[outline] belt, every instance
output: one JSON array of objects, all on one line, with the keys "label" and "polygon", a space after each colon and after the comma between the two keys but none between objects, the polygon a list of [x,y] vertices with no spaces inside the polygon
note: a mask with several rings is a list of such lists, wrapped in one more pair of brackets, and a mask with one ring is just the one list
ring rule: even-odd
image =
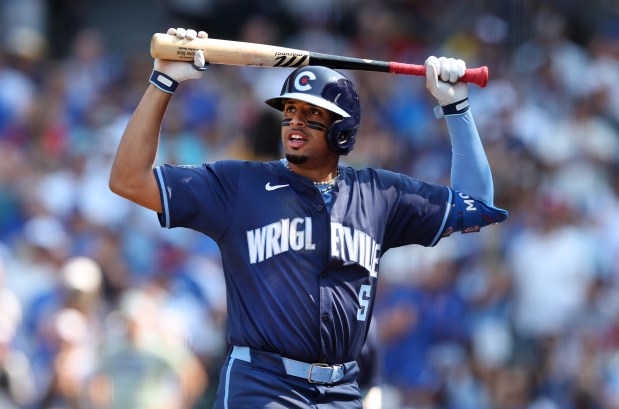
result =
[{"label": "belt", "polygon": [[[343,378],[345,373],[344,369],[344,365],[330,365],[323,363],[307,363],[283,357],[280,357],[286,373],[289,375],[305,379],[310,383],[323,384],[331,384],[337,382]],[[234,346],[231,353],[230,357],[247,362],[251,362],[251,354],[256,351],[244,346]]]}]

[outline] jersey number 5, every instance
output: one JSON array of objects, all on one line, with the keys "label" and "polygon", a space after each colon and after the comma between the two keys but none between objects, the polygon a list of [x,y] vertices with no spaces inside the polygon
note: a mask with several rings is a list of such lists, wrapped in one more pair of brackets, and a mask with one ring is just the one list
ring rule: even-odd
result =
[{"label": "jersey number 5", "polygon": [[357,313],[357,319],[360,321],[365,321],[367,317],[368,310],[371,293],[371,285],[362,285],[360,289],[359,296],[359,303],[360,307]]}]

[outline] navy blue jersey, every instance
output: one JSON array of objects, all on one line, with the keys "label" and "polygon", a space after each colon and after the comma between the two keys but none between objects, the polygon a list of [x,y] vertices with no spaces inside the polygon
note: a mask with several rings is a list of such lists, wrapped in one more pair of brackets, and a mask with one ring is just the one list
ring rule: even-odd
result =
[{"label": "navy blue jersey", "polygon": [[341,168],[341,177],[335,186],[331,213],[327,211],[323,197],[311,181],[292,172],[279,161],[263,162],[226,160],[197,166],[161,166],[155,169],[164,210],[159,216],[161,225],[168,228],[187,227],[208,235],[219,244],[227,283],[228,343],[277,353],[290,358],[308,362],[342,363],[355,360],[362,350],[372,312],[380,257],[389,248],[411,244],[430,246],[439,241],[451,201],[451,189],[385,170]]}]

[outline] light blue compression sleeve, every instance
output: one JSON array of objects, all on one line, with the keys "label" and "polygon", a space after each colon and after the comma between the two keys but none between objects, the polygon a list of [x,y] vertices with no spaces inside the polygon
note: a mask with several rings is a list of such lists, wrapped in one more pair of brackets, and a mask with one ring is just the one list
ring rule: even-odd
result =
[{"label": "light blue compression sleeve", "polygon": [[450,115],[445,115],[452,145],[452,156],[451,179],[452,188],[456,191],[462,192],[489,205],[493,206],[494,191],[491,170],[470,109],[466,113]]}]

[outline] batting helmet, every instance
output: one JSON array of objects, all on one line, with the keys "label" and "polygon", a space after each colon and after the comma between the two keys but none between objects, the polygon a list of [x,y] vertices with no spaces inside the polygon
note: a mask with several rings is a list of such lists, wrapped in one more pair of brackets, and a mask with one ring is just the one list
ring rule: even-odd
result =
[{"label": "batting helmet", "polygon": [[280,96],[268,99],[264,102],[281,111],[283,110],[283,101],[287,99],[300,100],[336,113],[340,118],[336,119],[327,131],[326,136],[330,149],[339,155],[346,155],[353,149],[360,122],[360,116],[361,112],[359,98],[354,85],[349,79],[340,72],[321,66],[308,66],[298,68],[289,75],[284,83]]}]

